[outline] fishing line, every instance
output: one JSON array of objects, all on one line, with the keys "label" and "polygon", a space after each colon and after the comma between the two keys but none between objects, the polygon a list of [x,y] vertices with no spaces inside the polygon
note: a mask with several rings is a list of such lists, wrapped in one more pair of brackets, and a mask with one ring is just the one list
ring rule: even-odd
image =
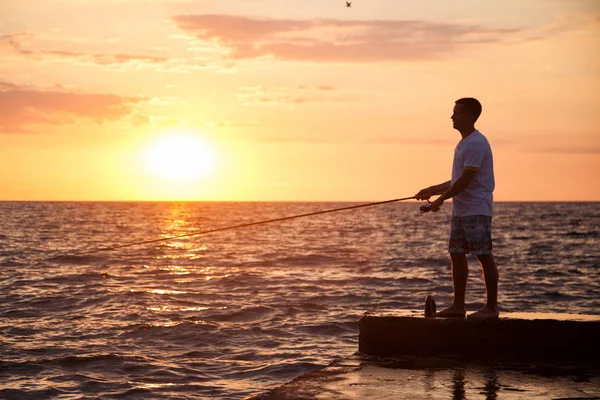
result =
[{"label": "fishing line", "polygon": [[198,231],[182,235],[168,237],[118,245],[114,246],[99,248],[87,251],[64,255],[63,257],[68,257],[85,255],[98,252],[115,250],[127,247],[159,242],[212,233],[221,231],[230,230],[257,225],[283,221],[293,219],[340,211],[360,208],[413,199],[415,199],[415,195],[410,197],[402,198],[364,204],[314,212],[267,220],[260,221],[213,229],[202,231]]}]

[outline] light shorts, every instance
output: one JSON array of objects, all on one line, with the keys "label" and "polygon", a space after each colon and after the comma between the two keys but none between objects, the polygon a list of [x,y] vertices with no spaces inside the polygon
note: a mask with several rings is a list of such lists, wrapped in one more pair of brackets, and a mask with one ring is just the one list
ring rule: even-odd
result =
[{"label": "light shorts", "polygon": [[452,216],[450,237],[449,242],[449,253],[460,253],[477,255],[482,254],[492,254],[492,241],[491,237],[492,217],[481,215],[475,215],[473,216],[463,216],[465,217]]}]

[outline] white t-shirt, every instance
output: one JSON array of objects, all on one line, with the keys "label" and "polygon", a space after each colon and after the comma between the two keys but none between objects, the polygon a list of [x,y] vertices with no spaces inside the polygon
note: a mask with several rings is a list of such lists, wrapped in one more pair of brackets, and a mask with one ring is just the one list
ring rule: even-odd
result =
[{"label": "white t-shirt", "polygon": [[462,216],[481,215],[492,216],[493,202],[493,192],[495,185],[493,166],[493,160],[491,148],[485,136],[481,134],[477,129],[459,142],[455,148],[451,183],[453,184],[461,175],[464,169],[471,169],[479,171],[478,172],[465,190],[452,198],[453,204],[453,209],[452,214],[455,216]]}]

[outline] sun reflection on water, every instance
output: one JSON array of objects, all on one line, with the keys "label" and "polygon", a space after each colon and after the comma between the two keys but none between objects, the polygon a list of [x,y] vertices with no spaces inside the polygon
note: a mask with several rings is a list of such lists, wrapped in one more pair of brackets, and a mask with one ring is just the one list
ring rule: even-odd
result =
[{"label": "sun reflection on water", "polygon": [[145,309],[152,311],[161,311],[165,312],[182,311],[198,311],[213,310],[226,309],[226,306],[220,307],[207,307],[203,306],[187,307],[182,307],[163,305],[164,306],[145,307]]},{"label": "sun reflection on water", "polygon": [[167,266],[161,267],[158,269],[166,271],[170,271],[169,274],[174,275],[187,275],[191,273],[191,272],[188,268],[180,266],[176,266],[175,265],[171,266]]},{"label": "sun reflection on water", "polygon": [[135,382],[129,381],[128,383],[140,389],[155,389],[165,387],[174,386],[177,384],[173,383],[151,383]]},{"label": "sun reflection on water", "polygon": [[172,290],[162,289],[139,290],[134,289],[130,289],[130,292],[136,293],[137,292],[143,292],[157,294],[163,295],[180,294],[186,294],[190,292],[185,291]]}]

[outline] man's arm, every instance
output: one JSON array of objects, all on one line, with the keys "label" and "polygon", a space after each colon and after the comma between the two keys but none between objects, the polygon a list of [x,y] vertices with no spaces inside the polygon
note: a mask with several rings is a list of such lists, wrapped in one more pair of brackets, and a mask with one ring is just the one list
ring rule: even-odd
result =
[{"label": "man's arm", "polygon": [[471,167],[466,167],[463,171],[460,177],[439,197],[431,204],[431,211],[438,211],[440,206],[442,205],[444,201],[453,197],[465,190],[479,171],[479,169]]},{"label": "man's arm", "polygon": [[465,168],[462,173],[460,177],[445,191],[441,195],[436,201],[441,199],[442,202],[453,197],[457,195],[466,189],[475,176],[479,171],[478,169],[470,168]]},{"label": "man's arm", "polygon": [[431,196],[443,194],[451,185],[451,180],[443,183],[425,188],[418,192],[414,197],[418,200],[428,200]]},{"label": "man's arm", "polygon": [[438,195],[442,194],[448,190],[451,186],[451,182],[449,179],[449,181],[442,183],[438,185],[432,186],[428,188],[432,195]]}]

